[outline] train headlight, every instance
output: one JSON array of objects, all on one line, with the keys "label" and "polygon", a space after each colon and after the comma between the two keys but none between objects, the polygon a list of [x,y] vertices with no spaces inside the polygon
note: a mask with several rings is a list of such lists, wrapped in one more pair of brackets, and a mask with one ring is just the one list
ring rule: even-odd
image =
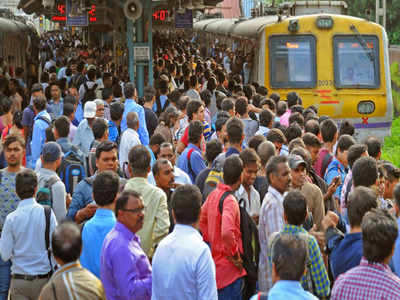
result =
[{"label": "train headlight", "polygon": [[370,114],[374,112],[375,110],[375,106],[374,102],[367,100],[365,101],[363,101],[359,102],[357,109],[359,113],[364,115],[366,114]]},{"label": "train headlight", "polygon": [[317,18],[316,22],[317,28],[322,29],[331,29],[333,27],[334,21],[331,16],[321,16]]}]

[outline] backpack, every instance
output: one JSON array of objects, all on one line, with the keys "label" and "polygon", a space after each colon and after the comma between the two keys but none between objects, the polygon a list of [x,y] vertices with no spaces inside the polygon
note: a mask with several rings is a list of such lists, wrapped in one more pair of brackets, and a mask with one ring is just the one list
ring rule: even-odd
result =
[{"label": "backpack", "polygon": [[98,86],[99,85],[95,84],[91,87],[93,88],[88,88],[86,81],[84,84],[85,91],[84,95],[82,99],[82,102],[83,108],[86,102],[95,100],[97,98],[96,95],[96,90]]},{"label": "backpack", "polygon": [[51,121],[46,118],[42,116],[40,116],[36,119],[39,120],[41,120],[47,123],[49,127],[50,125],[51,127]]},{"label": "backpack", "polygon": [[156,105],[157,109],[156,113],[158,117],[159,117],[161,113],[165,111],[165,110],[169,105],[169,98],[167,98],[166,103],[165,101],[164,107],[162,107],[160,97],[158,97],[160,96],[156,97]]},{"label": "backpack", "polygon": [[[256,285],[258,278],[258,270],[260,247],[258,229],[256,224],[248,213],[245,208],[240,205],[242,203],[239,203],[240,217],[240,228],[242,239],[243,253],[241,257],[243,262],[243,266],[247,273],[247,274],[244,278],[244,282],[243,295],[244,299],[249,299],[256,291]],[[224,193],[221,197],[219,201],[219,211],[222,217],[223,208],[223,204],[226,197],[232,194],[230,191]]]},{"label": "backpack", "polygon": [[64,184],[65,184],[66,192],[72,195],[75,188],[80,181],[85,178],[85,170],[84,163],[77,153],[76,147],[72,147],[70,151],[65,154],[63,158],[59,168],[58,168],[57,172]]},{"label": "backpack", "polygon": [[53,207],[52,188],[54,184],[60,180],[57,176],[53,176],[48,179],[45,182],[44,186],[38,189],[36,196],[36,200],[39,204],[48,206],[52,208]]},{"label": "backpack", "polygon": [[188,168],[190,174],[188,175],[190,175],[195,179],[196,179],[196,175],[193,169],[192,170],[191,161],[191,156],[194,150],[194,148],[193,148],[189,149],[189,150],[187,154]]},{"label": "backpack", "polygon": [[206,199],[211,192],[215,189],[220,182],[223,182],[223,167],[225,160],[225,153],[221,153],[214,161],[212,165],[211,169],[205,181],[203,191],[204,199]]},{"label": "backpack", "polygon": [[[307,284],[307,288],[305,288],[305,290],[315,295],[316,295],[316,291],[315,286],[311,273],[312,267],[312,263],[310,258],[308,254],[307,256],[306,269],[307,271],[305,275],[305,277]],[[274,245],[281,233],[282,232],[276,232],[272,233],[269,239],[269,249],[271,249],[271,257],[273,257],[273,255],[272,250]],[[307,234],[303,233],[298,233],[297,235],[300,239],[304,240],[307,246],[309,245],[309,238]],[[308,247],[307,250],[308,252]]]}]

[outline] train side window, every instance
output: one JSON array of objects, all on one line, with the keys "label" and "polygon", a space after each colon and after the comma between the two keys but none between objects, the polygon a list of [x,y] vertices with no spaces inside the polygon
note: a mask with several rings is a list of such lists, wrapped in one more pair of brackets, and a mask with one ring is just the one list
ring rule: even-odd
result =
[{"label": "train side window", "polygon": [[334,37],[334,62],[335,84],[336,88],[378,88],[380,85],[379,48],[379,41],[376,36],[366,35],[356,36],[358,35],[340,35]]},{"label": "train side window", "polygon": [[312,88],[316,86],[316,41],[314,36],[308,35],[298,35],[294,36],[278,35],[269,37],[269,51],[270,73],[270,80],[272,88]]}]

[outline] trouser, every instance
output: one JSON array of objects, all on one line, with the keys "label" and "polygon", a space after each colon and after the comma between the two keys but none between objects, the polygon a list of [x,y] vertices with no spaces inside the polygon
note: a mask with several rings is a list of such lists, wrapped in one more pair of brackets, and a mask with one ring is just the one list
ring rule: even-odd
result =
[{"label": "trouser", "polygon": [[11,265],[11,261],[10,260],[6,261],[3,261],[0,256],[0,300],[6,300],[8,299],[8,295],[10,284],[11,271],[10,269]]},{"label": "trouser", "polygon": [[31,281],[22,279],[17,279],[11,278],[10,296],[10,300],[37,300],[44,285],[48,282],[49,278],[36,279]]},{"label": "trouser", "polygon": [[235,281],[229,285],[219,290],[218,291],[218,300],[242,300],[243,279],[244,278],[240,278]]}]

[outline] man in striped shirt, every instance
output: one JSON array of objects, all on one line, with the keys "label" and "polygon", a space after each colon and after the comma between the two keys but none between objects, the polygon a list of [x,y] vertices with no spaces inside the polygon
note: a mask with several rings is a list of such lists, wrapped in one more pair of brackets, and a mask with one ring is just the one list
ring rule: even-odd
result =
[{"label": "man in striped shirt", "polygon": [[380,209],[375,209],[365,215],[362,222],[363,254],[360,265],[348,271],[337,279],[333,288],[332,293],[331,300],[364,299],[384,299],[389,300],[400,299],[400,278],[395,275],[390,269],[388,264],[393,254],[396,239],[398,235],[398,227],[395,219],[388,211]]}]

